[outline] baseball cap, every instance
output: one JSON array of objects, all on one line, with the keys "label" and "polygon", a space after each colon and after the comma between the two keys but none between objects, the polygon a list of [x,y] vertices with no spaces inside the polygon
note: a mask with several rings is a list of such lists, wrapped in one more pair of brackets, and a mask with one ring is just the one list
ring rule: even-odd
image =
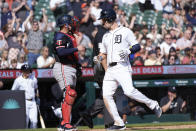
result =
[{"label": "baseball cap", "polygon": [[176,87],[172,86],[174,87],[169,87],[168,90],[169,92],[176,93],[177,92]]}]

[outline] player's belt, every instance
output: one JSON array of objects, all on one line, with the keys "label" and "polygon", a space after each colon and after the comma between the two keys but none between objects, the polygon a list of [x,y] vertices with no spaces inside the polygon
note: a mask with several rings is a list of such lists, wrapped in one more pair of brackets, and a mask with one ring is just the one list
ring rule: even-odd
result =
[{"label": "player's belt", "polygon": [[32,98],[30,99],[25,99],[29,101],[30,101],[34,100]]},{"label": "player's belt", "polygon": [[109,65],[110,67],[118,65],[117,64],[117,62],[111,62],[113,63],[109,63]]}]

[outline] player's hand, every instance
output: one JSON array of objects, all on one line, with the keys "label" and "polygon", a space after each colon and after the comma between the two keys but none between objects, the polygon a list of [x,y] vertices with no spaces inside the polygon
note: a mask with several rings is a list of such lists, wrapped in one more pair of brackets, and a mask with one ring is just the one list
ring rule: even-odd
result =
[{"label": "player's hand", "polygon": [[129,49],[124,49],[119,51],[119,55],[121,58],[122,59],[126,58],[131,52]]},{"label": "player's hand", "polygon": [[93,59],[93,61],[95,64],[99,62],[98,57],[99,56],[94,56]]},{"label": "player's hand", "polygon": [[96,63],[94,64],[101,63],[102,59],[103,61],[103,56],[99,55],[98,56],[94,56],[93,58],[93,62]]}]

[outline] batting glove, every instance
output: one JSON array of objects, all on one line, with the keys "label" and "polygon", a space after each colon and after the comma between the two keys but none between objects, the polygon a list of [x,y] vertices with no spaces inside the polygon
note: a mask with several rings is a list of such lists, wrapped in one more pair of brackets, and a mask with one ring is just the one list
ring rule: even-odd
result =
[{"label": "batting glove", "polygon": [[129,57],[127,56],[132,52],[128,49],[124,49],[119,51],[119,55],[121,58],[122,59],[127,58],[125,57]]}]

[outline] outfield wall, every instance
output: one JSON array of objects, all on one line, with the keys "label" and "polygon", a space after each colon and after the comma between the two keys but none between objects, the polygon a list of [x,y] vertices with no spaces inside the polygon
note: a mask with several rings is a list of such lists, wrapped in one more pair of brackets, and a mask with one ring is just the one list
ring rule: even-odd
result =
[{"label": "outfield wall", "polygon": [[[178,94],[184,98],[187,102],[188,108],[188,112],[191,120],[195,119],[196,101],[196,65],[176,65],[174,66],[161,66],[133,67],[133,83],[135,87],[147,96],[153,99],[160,100],[167,92],[167,86],[177,86]],[[54,115],[51,109],[52,102],[53,100],[50,89],[52,85],[56,82],[52,74],[52,69],[34,69],[33,72],[38,79],[38,83],[39,87],[41,103],[41,111],[45,120],[46,120],[47,126],[52,127],[58,125],[57,119]],[[79,79],[79,83],[77,87],[78,97],[74,109],[73,121],[76,122],[79,117],[78,112],[82,110],[91,105],[96,97],[96,93],[100,90],[93,81],[93,68],[85,68],[82,70],[83,76]],[[20,70],[0,70],[0,76],[3,80],[5,89],[10,89],[12,85],[15,78],[20,75]],[[99,124],[99,122],[95,122],[95,124]]]}]

